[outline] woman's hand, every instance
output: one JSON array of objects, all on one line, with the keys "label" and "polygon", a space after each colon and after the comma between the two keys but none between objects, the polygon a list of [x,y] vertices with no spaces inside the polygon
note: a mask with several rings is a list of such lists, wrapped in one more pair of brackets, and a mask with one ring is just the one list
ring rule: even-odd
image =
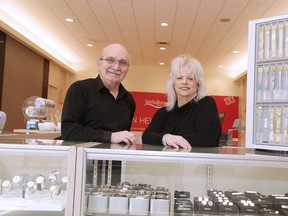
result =
[{"label": "woman's hand", "polygon": [[177,149],[181,148],[186,149],[190,149],[192,148],[188,141],[181,136],[177,135],[167,134],[165,134],[162,139],[163,143],[165,146],[169,146],[173,147]]}]

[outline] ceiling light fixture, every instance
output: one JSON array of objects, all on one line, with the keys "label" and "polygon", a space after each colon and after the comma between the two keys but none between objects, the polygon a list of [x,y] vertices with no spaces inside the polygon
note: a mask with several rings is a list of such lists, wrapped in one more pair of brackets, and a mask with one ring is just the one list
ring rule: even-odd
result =
[{"label": "ceiling light fixture", "polygon": [[165,63],[164,62],[160,62],[159,65],[164,65]]},{"label": "ceiling light fixture", "polygon": [[166,50],[166,48],[165,47],[161,47],[158,49],[162,50]]},{"label": "ceiling light fixture", "polygon": [[237,50],[233,50],[232,53],[235,54],[239,53],[239,51]]},{"label": "ceiling light fixture", "polygon": [[93,47],[93,44],[89,43],[86,45],[89,47]]},{"label": "ceiling light fixture", "polygon": [[67,22],[71,22],[70,23],[74,21],[72,18],[67,18],[65,19]]},{"label": "ceiling light fixture", "polygon": [[162,27],[167,27],[168,25],[169,24],[164,22],[162,23],[161,24]]},{"label": "ceiling light fixture", "polygon": [[223,65],[220,65],[217,67],[222,68],[223,68]]}]

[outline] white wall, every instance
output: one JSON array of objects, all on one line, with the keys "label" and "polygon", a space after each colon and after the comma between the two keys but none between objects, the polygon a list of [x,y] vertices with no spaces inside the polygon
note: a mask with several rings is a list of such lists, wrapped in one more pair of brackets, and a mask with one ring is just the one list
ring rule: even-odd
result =
[{"label": "white wall", "polygon": [[129,71],[126,78],[123,83],[127,89],[131,91],[144,92],[154,92],[165,93],[166,91],[166,81],[168,77],[169,73],[169,68],[165,67],[139,66],[132,66]]},{"label": "white wall", "polygon": [[56,102],[56,106],[55,110],[60,109],[58,110],[62,110],[62,108],[64,101],[65,96],[68,88],[71,84],[71,83],[75,81],[75,75],[72,73],[64,69],[55,63],[51,61],[49,67],[48,95],[48,98],[53,100]]},{"label": "white wall", "polygon": [[218,75],[220,74],[213,74],[213,72],[207,73],[206,71],[206,84],[210,95],[219,95],[236,96],[240,96],[241,94],[241,88],[239,88],[239,83],[235,82],[234,79],[224,74],[221,76]]},{"label": "white wall", "polygon": [[[124,86],[130,91],[145,92],[153,92],[166,93],[166,81],[168,77],[170,71],[170,67],[160,66],[148,66],[134,65],[130,67],[130,68],[126,78],[123,82]],[[239,86],[232,78],[225,75],[220,76],[219,75],[214,75],[213,72],[206,71],[206,82],[208,89],[209,95],[223,95],[240,96],[241,92]],[[97,77],[97,71],[90,71],[92,72],[79,73],[75,75],[75,80],[84,79],[91,77]]]}]

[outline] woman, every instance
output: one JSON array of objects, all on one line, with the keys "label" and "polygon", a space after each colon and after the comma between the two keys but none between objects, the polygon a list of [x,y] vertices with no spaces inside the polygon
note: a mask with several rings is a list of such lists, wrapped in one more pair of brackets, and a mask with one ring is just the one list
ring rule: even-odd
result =
[{"label": "woman", "polygon": [[161,108],[156,112],[147,128],[142,135],[142,139],[143,143],[170,146],[177,148],[182,148],[189,149],[193,146],[210,147],[217,147],[221,133],[221,127],[216,104],[213,98],[207,95],[207,93],[204,76],[204,72],[200,63],[194,57],[187,55],[180,55],[173,59],[171,63],[171,72],[167,84],[167,93],[168,101],[166,106]]}]

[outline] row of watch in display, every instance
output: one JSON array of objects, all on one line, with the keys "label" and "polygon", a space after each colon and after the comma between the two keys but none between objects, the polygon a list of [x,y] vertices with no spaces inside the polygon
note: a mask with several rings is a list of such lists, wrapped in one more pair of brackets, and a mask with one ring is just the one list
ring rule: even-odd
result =
[{"label": "row of watch in display", "polygon": [[85,202],[86,212],[87,214],[94,213],[104,213],[108,212],[112,214],[127,214],[128,212],[131,214],[144,214],[149,212],[153,214],[162,213],[169,213],[170,207],[171,194],[167,188],[163,187],[159,187],[153,188],[148,184],[132,184],[128,182],[124,182],[116,186],[102,185],[94,187],[93,185],[86,185]]},{"label": "row of watch in display", "polygon": [[257,67],[257,88],[256,90],[257,96],[256,100],[259,102],[275,101],[279,102],[284,101],[286,102],[288,99],[288,66],[287,61],[284,65],[284,63],[275,63],[259,65]]},{"label": "row of watch in display", "polygon": [[242,192],[240,191],[222,191],[218,189],[208,189],[206,197],[195,197],[191,201],[190,193],[189,191],[177,190],[174,191],[174,198],[171,198],[171,194],[167,188],[161,187],[152,188],[151,185],[143,184],[131,184],[128,182],[124,182],[115,186],[103,185],[95,186],[86,184],[85,201],[86,214],[89,215],[97,213],[106,213],[128,215],[126,214],[149,215],[165,214],[170,215],[171,211],[170,206],[171,202],[174,201],[174,213],[179,215],[206,214],[224,213],[236,215],[238,214],[283,215],[288,215],[288,193],[281,195],[263,195],[257,192],[251,191]]},{"label": "row of watch in display", "polygon": [[259,24],[257,30],[257,54],[257,59],[260,61],[266,60],[277,59],[288,57],[288,20],[281,20],[277,21],[273,21],[273,23],[268,22],[264,24]]},{"label": "row of watch in display", "polygon": [[233,214],[237,214],[242,215],[246,214],[259,215],[288,215],[288,193],[280,195],[264,195],[258,192],[254,191],[247,191],[243,192],[234,190],[224,191],[217,189],[211,189],[207,191],[207,197],[194,197],[194,212],[207,214],[217,212],[215,213]]},{"label": "row of watch in display", "polygon": [[2,180],[1,187],[0,197],[20,197],[24,199],[28,199],[41,194],[44,191],[50,193],[51,200],[53,199],[61,194],[61,191],[66,190],[67,176],[62,176],[64,177],[59,178],[59,173],[56,169],[46,175],[40,174],[32,177],[28,174],[21,174],[13,176],[11,179],[6,179]]},{"label": "row of watch in display", "polygon": [[258,105],[254,108],[256,108],[255,123],[254,125],[255,129],[255,142],[262,144],[272,143],[279,144],[287,145],[288,143],[288,106],[286,105]]}]

